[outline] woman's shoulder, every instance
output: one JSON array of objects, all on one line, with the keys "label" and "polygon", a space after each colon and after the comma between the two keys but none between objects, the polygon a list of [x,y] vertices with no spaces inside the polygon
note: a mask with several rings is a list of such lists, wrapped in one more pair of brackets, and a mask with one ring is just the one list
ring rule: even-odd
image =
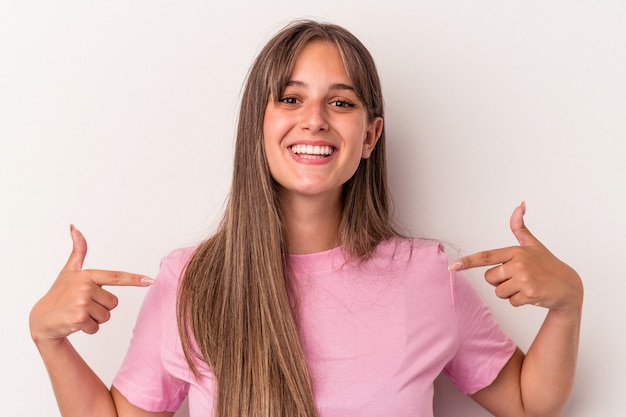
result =
[{"label": "woman's shoulder", "polygon": [[408,238],[400,237],[385,240],[379,243],[372,255],[367,259],[364,265],[382,270],[391,271],[421,271],[421,273],[434,270],[441,271],[447,270],[448,260],[443,248],[442,243],[436,240],[417,238]]},{"label": "woman's shoulder", "polygon": [[172,250],[161,259],[159,273],[156,280],[162,282],[164,281],[176,285],[182,276],[185,268],[195,252],[197,251],[198,245],[183,247]]},{"label": "woman's shoulder", "polygon": [[405,237],[398,237],[382,241],[378,246],[376,250],[376,256],[380,256],[409,259],[415,256],[420,258],[431,257],[440,258],[445,252],[444,246],[442,242],[437,240],[432,239]]},{"label": "woman's shoulder", "polygon": [[162,259],[162,263],[185,265],[190,259],[198,248],[200,245],[194,245],[185,247],[177,248],[171,251],[166,255]]}]

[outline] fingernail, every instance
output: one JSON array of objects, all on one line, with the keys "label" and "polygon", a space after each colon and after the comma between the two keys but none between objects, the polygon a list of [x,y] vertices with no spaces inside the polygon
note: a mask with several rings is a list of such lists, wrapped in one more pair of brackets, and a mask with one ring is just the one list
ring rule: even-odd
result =
[{"label": "fingernail", "polygon": [[156,282],[154,279],[147,277],[142,277],[140,281],[141,281],[141,283],[147,286],[149,286],[155,283]]},{"label": "fingernail", "polygon": [[520,205],[522,209],[522,214],[525,215],[526,213],[526,205],[525,201],[522,201]]},{"label": "fingernail", "polygon": [[452,263],[454,264],[449,265],[448,270],[451,271],[457,271],[461,270],[462,266],[463,265],[459,262]]}]

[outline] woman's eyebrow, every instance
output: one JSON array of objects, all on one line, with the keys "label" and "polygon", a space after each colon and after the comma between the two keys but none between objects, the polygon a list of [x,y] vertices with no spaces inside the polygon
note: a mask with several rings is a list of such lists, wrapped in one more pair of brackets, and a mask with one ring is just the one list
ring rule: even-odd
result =
[{"label": "woman's eyebrow", "polygon": [[[330,85],[329,90],[349,90],[354,92],[354,88],[351,85],[343,83],[334,83]],[[304,88],[308,86],[308,84],[302,81],[296,80],[291,80],[287,82],[286,86],[289,87],[289,86],[296,87],[300,87]]]},{"label": "woman's eyebrow", "polygon": [[347,90],[354,91],[354,87],[352,85],[341,83],[336,83],[331,85],[331,89],[334,90]]}]

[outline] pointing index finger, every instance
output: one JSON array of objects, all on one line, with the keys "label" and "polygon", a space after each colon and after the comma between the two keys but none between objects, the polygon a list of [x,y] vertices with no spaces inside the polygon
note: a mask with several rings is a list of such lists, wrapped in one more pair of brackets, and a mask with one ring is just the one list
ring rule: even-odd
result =
[{"label": "pointing index finger", "polygon": [[458,259],[451,264],[448,268],[451,271],[459,271],[479,267],[489,266],[502,264],[512,259],[512,256],[510,252],[510,248],[502,248],[500,249],[488,250],[475,253]]},{"label": "pointing index finger", "polygon": [[140,274],[137,274],[120,271],[98,270],[91,269],[82,271],[89,274],[89,278],[96,284],[102,286],[104,285],[109,286],[132,286],[145,287],[150,286],[156,282],[154,279]]}]

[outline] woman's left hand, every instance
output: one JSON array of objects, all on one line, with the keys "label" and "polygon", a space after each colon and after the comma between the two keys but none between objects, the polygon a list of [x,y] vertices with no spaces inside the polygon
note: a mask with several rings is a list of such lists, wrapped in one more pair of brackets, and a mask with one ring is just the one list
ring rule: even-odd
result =
[{"label": "woman's left hand", "polygon": [[487,282],[494,286],[496,295],[503,299],[508,299],[512,306],[519,306],[530,304],[560,311],[571,311],[579,313],[582,307],[583,291],[582,281],[576,271],[553,255],[539,240],[534,237],[524,224],[523,217],[525,213],[525,202],[513,210],[510,222],[511,230],[519,242],[519,246],[515,246],[478,252],[474,254],[460,258],[450,265],[450,270],[457,271],[486,266],[494,266],[485,272],[485,278]]}]

